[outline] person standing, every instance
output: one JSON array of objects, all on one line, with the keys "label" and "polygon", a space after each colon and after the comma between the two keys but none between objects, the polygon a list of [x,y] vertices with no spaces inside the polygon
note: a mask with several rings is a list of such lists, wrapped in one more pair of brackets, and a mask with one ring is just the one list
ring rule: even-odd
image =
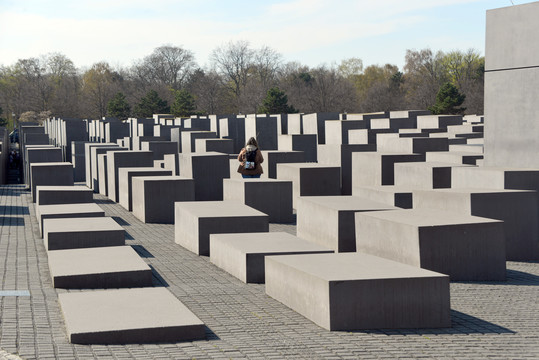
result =
[{"label": "person standing", "polygon": [[240,164],[237,171],[242,174],[242,178],[260,178],[263,171],[261,164],[264,160],[255,138],[251,137],[247,142],[245,147],[241,149],[241,150],[238,156],[238,160]]}]

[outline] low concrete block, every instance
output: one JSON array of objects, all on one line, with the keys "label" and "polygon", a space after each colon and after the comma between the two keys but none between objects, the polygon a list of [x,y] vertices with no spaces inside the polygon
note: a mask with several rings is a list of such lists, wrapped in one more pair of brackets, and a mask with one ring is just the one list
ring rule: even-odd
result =
[{"label": "low concrete block", "polygon": [[136,252],[131,246],[113,246],[104,247],[77,249],[72,249],[52,251],[48,253],[48,260],[51,277],[55,288],[82,289],[139,287],[152,286],[152,270]]},{"label": "low concrete block", "polygon": [[316,163],[295,163],[291,164],[277,164],[278,180],[288,180],[293,182],[293,207],[296,208],[296,203],[300,196],[328,196],[341,194],[341,168],[337,166],[323,165]]},{"label": "low concrete block", "polygon": [[104,217],[104,212],[96,203],[84,203],[82,204],[66,204],[46,205],[36,206],[36,214],[39,224],[40,234],[43,234],[43,219],[64,218],[89,217]]},{"label": "low concrete block", "polygon": [[303,151],[304,155],[302,162],[317,162],[317,135],[313,134],[307,134],[303,135],[299,134],[292,134],[288,135],[278,135],[278,150],[290,152],[291,151]]},{"label": "low concrete block", "polygon": [[187,249],[199,255],[210,256],[210,234],[234,233],[259,232],[269,232],[269,216],[248,206],[235,201],[198,201],[196,202],[179,202],[175,203],[175,242]]},{"label": "low concrete block", "polygon": [[38,163],[30,165],[31,171],[31,187],[32,201],[36,202],[37,193],[35,188],[38,186],[49,185],[72,186],[74,185],[73,174],[73,167],[71,163],[61,162],[56,163]]},{"label": "low concrete block", "polygon": [[513,261],[528,261],[539,260],[538,205],[537,191],[517,190],[507,190],[477,189],[469,188],[467,189],[449,189],[425,191],[414,191],[414,208],[421,209],[430,209],[445,210],[465,214],[500,220],[504,221],[504,231],[506,238],[506,259]]},{"label": "low concrete block", "polygon": [[354,216],[356,212],[395,210],[394,206],[384,204],[367,199],[353,196],[306,196],[299,199],[297,203],[297,236],[333,250],[336,252],[351,252],[356,251],[356,238],[355,221]]},{"label": "low concrete block", "polygon": [[201,339],[205,338],[205,325],[190,310],[165,288],[124,289],[83,292],[60,293],[58,299],[64,318],[70,343],[83,344],[112,344],[174,342]]},{"label": "low concrete block", "polygon": [[118,178],[119,184],[118,188],[119,194],[119,202],[123,207],[129,211],[132,211],[133,207],[132,198],[133,200],[132,182],[133,178],[139,176],[168,176],[172,175],[172,171],[158,168],[150,167],[126,167],[118,169]]},{"label": "low concrete block", "polygon": [[426,152],[426,162],[441,162],[459,164],[473,165],[477,165],[477,160],[483,159],[483,155],[479,155],[471,154],[466,152],[444,151],[439,152]]},{"label": "low concrete block", "polygon": [[455,168],[453,174],[453,188],[474,188],[497,189],[507,189],[530,190],[539,191],[539,169],[510,168],[506,167],[499,167],[482,166],[478,167],[469,167]]},{"label": "low concrete block", "polygon": [[[91,217],[59,218],[45,218],[43,221],[43,236],[45,244],[45,248],[50,251],[54,250],[95,247],[120,246],[125,244],[125,230],[110,217],[89,216]],[[88,216],[85,213],[80,216]]]},{"label": "low concrete block", "polygon": [[196,152],[218,152],[228,154],[234,153],[234,140],[230,139],[206,138],[196,138],[195,141],[195,146]]},{"label": "low concrete block", "polygon": [[37,186],[36,189],[37,194],[36,201],[36,206],[45,205],[62,204],[85,203],[89,203],[93,202],[93,191],[84,186]]},{"label": "low concrete block", "polygon": [[345,254],[322,254],[279,256],[267,256],[265,268],[266,293],[325,329],[332,330],[348,330],[392,328],[439,328],[451,326],[450,307],[449,278],[445,275],[362,253],[349,253]]},{"label": "low concrete block", "polygon": [[412,209],[378,212],[356,213],[356,239],[357,251],[363,252],[449,275],[452,281],[498,281],[505,280],[506,270],[505,235],[502,221],[456,213],[429,209]]},{"label": "low concrete block", "polygon": [[262,212],[268,215],[270,222],[281,223],[289,223],[294,221],[292,202],[292,181],[270,179],[223,179],[223,200],[235,200]]},{"label": "low concrete block", "polygon": [[133,215],[145,223],[155,223],[174,224],[174,203],[182,201],[195,201],[195,185],[193,179],[179,176],[144,176],[142,177],[133,177],[132,182],[133,196],[132,200],[133,206]]},{"label": "low concrete block", "polygon": [[317,253],[329,253],[334,252],[327,248],[299,238],[293,235],[282,232],[271,232],[265,233],[223,234],[214,234],[210,235],[210,259],[212,263],[246,283],[264,283],[265,256],[276,255],[310,254]]}]

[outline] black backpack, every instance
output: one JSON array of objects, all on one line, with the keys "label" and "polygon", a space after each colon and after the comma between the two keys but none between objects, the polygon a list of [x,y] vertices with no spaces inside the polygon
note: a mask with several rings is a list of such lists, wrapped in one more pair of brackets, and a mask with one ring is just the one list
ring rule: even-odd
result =
[{"label": "black backpack", "polygon": [[256,151],[259,149],[254,149],[256,150],[247,150],[245,154],[245,164],[244,168],[250,170],[255,169],[256,167],[255,158],[256,160]]}]

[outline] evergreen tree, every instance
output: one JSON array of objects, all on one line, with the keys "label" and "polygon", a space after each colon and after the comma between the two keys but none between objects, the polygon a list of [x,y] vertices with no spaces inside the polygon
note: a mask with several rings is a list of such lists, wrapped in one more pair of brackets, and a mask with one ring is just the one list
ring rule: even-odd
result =
[{"label": "evergreen tree", "polygon": [[464,101],[466,97],[464,94],[460,93],[456,86],[455,86],[449,82],[447,82],[442,85],[436,96],[436,101],[434,105],[428,108],[434,114],[456,114],[463,113],[467,108],[459,107]]},{"label": "evergreen tree", "polygon": [[166,100],[161,99],[158,94],[155,90],[150,90],[140,101],[134,108],[134,115],[138,117],[150,117],[154,114],[166,114],[170,112],[170,107]]},{"label": "evergreen tree", "polygon": [[175,100],[171,108],[173,115],[177,117],[186,117],[197,114],[196,113],[195,99],[189,91],[185,90],[178,90],[174,91],[175,95]]},{"label": "evergreen tree", "polygon": [[290,113],[297,113],[298,111],[292,106],[288,106],[288,98],[286,94],[277,87],[272,87],[274,88],[269,89],[266,96],[263,101],[262,106],[259,107],[258,112],[261,113],[271,114]]},{"label": "evergreen tree", "polygon": [[107,107],[108,113],[111,116],[116,117],[123,120],[128,118],[130,114],[130,106],[127,102],[124,93],[118,92],[108,103]]}]

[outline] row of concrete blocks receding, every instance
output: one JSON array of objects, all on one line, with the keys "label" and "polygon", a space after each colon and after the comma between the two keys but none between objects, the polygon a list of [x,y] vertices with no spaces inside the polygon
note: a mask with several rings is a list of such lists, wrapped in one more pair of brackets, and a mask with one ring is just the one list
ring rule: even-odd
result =
[{"label": "row of concrete blocks receding", "polygon": [[202,321],[165,288],[153,287],[152,270],[133,248],[125,245],[125,230],[110,217],[104,217],[105,213],[93,200],[93,191],[83,186],[37,186],[36,216],[44,239],[52,281],[55,288],[78,289],[111,289],[102,290],[60,293],[58,298],[62,310],[69,339],[72,343],[89,344],[113,344],[184,341],[205,338],[205,327]]}]

